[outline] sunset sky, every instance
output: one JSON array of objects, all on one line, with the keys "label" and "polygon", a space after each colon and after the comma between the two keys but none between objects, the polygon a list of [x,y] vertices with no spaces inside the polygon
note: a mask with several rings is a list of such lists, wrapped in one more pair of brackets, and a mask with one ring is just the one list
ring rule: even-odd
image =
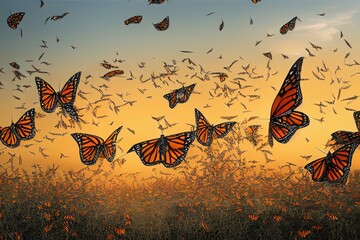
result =
[{"label": "sunset sky", "polygon": [[[246,118],[256,115],[260,118],[240,127],[242,129],[251,124],[258,124],[262,126],[259,132],[266,142],[271,105],[293,63],[301,56],[305,57],[303,64],[301,77],[308,80],[301,82],[303,102],[296,110],[306,113],[310,119],[310,125],[298,131],[287,144],[274,143],[271,158],[277,160],[267,165],[274,169],[288,161],[303,167],[307,162],[299,155],[312,155],[309,161],[325,156],[329,149],[324,147],[332,132],[339,130],[357,131],[350,109],[359,110],[359,99],[349,101],[345,99],[358,95],[360,87],[360,66],[353,63],[360,62],[360,50],[359,45],[360,1],[356,0],[287,0],[263,0],[255,5],[249,0],[211,0],[170,0],[160,5],[149,5],[145,0],[73,1],[44,0],[45,5],[40,9],[40,0],[1,0],[0,5],[0,69],[5,73],[0,73],[0,103],[1,109],[0,126],[5,127],[16,121],[27,110],[34,107],[35,111],[47,115],[36,119],[37,132],[34,139],[22,142],[18,148],[10,149],[1,145],[0,164],[6,162],[12,152],[22,156],[24,169],[37,163],[47,166],[55,164],[64,169],[79,169],[85,166],[79,160],[78,146],[70,134],[75,132],[90,133],[106,139],[117,127],[123,126],[118,143],[124,152],[118,151],[115,158],[122,157],[132,145],[141,141],[159,137],[162,133],[152,118],[164,115],[169,122],[178,124],[164,131],[165,135],[191,130],[190,124],[195,124],[194,108],[199,109],[210,122],[216,124],[225,121],[221,116],[239,116],[234,120],[240,123]],[[119,114],[110,111],[107,102],[101,103],[97,114],[108,116],[97,120],[90,111],[79,112],[89,124],[67,129],[54,127],[60,118],[59,110],[48,114],[41,110],[34,76],[39,76],[52,85],[55,90],[60,90],[68,79],[79,70],[82,74],[78,90],[83,91],[90,102],[98,101],[102,95],[90,86],[98,87],[104,84],[110,87],[104,90],[118,106],[125,103],[117,94],[122,94],[126,101],[138,101],[132,105],[121,106]],[[222,97],[211,99],[209,93],[216,83],[222,86],[237,87],[231,81],[239,76],[245,78],[242,84],[252,86],[241,90],[245,98],[239,96],[229,108],[226,104],[230,99]],[[197,84],[188,102],[170,109],[163,95],[183,86],[175,80],[188,84]],[[163,63],[172,64],[175,59],[179,70],[168,86],[157,80],[161,88],[154,88],[152,82],[140,83],[140,74],[145,79],[164,72]],[[143,165],[134,152],[125,155],[126,162],[120,171],[129,172],[138,171],[148,174],[152,168]],[[264,164],[264,156],[245,140],[239,145],[247,160],[259,159],[260,164]],[[113,77],[109,82],[99,77],[110,71],[99,65],[104,59],[125,72],[122,77]],[[200,65],[208,72],[225,72],[229,77],[224,83],[209,73],[210,81],[204,82],[192,76],[196,72],[200,77]],[[25,12],[25,16],[16,30],[9,28],[6,21],[10,13]],[[300,19],[293,30],[284,35],[279,34],[280,27],[296,16]],[[9,62],[17,62],[26,79],[12,81],[14,74]],[[170,27],[162,32],[156,30],[152,24],[159,22],[168,15],[170,19]],[[245,75],[239,75],[248,64],[255,73],[264,78],[252,79]],[[135,15],[143,15],[141,24],[124,25],[124,20]],[[353,158],[352,169],[360,169],[360,151],[358,148]],[[266,81],[268,58],[264,57],[265,52],[272,52],[270,78]],[[329,69],[319,81],[312,72],[318,74],[317,67],[322,68],[324,63]],[[60,15],[65,12],[70,13],[61,20],[44,22],[48,16]],[[86,108],[89,103],[77,96],[75,103],[77,108]],[[32,64],[50,75],[35,73],[30,76],[26,71],[32,69]],[[43,136],[52,137],[49,132],[61,133],[68,132],[63,136],[59,136],[52,142]],[[197,64],[192,71],[183,60],[188,57]],[[22,92],[16,90],[17,85],[31,85]],[[48,158],[43,158],[39,152],[39,147],[44,148]],[[196,155],[196,148],[191,147],[187,156]],[[322,114],[317,106],[321,101],[325,106]],[[252,94],[261,95],[260,99],[250,100]],[[229,71],[225,70],[234,60],[238,60]],[[88,74],[92,75],[87,84],[83,82]],[[41,48],[42,40],[46,41],[48,48]],[[316,51],[309,42],[322,47]],[[223,20],[225,27],[219,32],[219,26]],[[311,58],[305,49],[309,49],[315,56]],[[329,105],[326,101],[332,101],[335,95],[335,104]],[[70,158],[60,159],[61,152]],[[135,78],[129,81],[130,70]],[[112,61],[115,59],[126,60],[121,63]],[[164,170],[164,165],[156,165],[158,169]],[[92,120],[99,122],[98,127],[92,124]],[[145,62],[145,67],[139,68],[140,62]],[[148,90],[143,94],[137,89],[144,89]],[[33,143],[28,149],[22,145]],[[339,88],[344,88],[338,98]],[[180,50],[193,51],[185,54]],[[345,43],[344,39],[350,43],[352,48]],[[26,109],[17,109],[23,104]],[[323,118],[322,124],[316,120]],[[43,61],[51,63],[48,67]],[[40,61],[37,59],[45,52]],[[340,39],[340,30],[344,34]],[[281,54],[288,55],[287,60]],[[245,111],[242,102],[249,111]],[[22,28],[23,37],[19,36]],[[134,135],[127,128],[134,130]],[[271,38],[266,34],[274,34]],[[212,107],[204,108],[207,104]]]}]

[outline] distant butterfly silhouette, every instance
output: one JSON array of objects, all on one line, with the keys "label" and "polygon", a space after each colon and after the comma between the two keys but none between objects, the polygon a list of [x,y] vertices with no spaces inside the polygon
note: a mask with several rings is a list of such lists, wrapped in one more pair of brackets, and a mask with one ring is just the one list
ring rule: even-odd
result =
[{"label": "distant butterfly silhouette", "polygon": [[165,2],[165,0],[148,0],[150,6],[150,4],[161,4]]},{"label": "distant butterfly silhouette", "polygon": [[80,80],[81,72],[78,72],[72,76],[66,83],[60,92],[56,92],[51,86],[51,85],[39,77],[35,78],[36,83],[40,99],[40,103],[41,107],[45,112],[50,113],[54,112],[59,103],[61,107],[70,117],[79,122],[78,114],[77,114],[76,110],[73,105],[75,101],[76,93],[78,86]]},{"label": "distant butterfly silhouette", "polygon": [[177,103],[183,103],[187,102],[196,84],[193,84],[188,86],[180,88],[175,90],[170,93],[164,95],[163,97],[169,101],[169,106],[170,108],[174,108],[175,107]]},{"label": "distant butterfly silhouette", "polygon": [[358,146],[357,142],[344,146],[332,153],[329,152],[326,157],[320,158],[316,160],[311,162],[305,166],[305,169],[309,171],[312,175],[312,180],[319,182],[326,181],[332,183],[341,183],[345,184],[349,173],[352,159],[354,152]]},{"label": "distant butterfly silhouette", "polygon": [[272,147],[273,145],[273,136],[279,143],[287,143],[299,128],[302,128],[308,126],[310,121],[308,116],[302,112],[294,111],[302,102],[302,97],[300,85],[300,76],[303,59],[301,56],[293,65],[285,79],[283,84],[272,105],[270,118],[268,138],[269,145]]},{"label": "distant butterfly silhouette", "polygon": [[225,137],[236,123],[237,122],[226,122],[218,124],[214,126],[210,124],[201,112],[197,109],[195,109],[196,129],[196,137],[199,143],[205,146],[209,146],[212,143],[213,139]]},{"label": "distant butterfly silhouette", "polygon": [[167,136],[161,135],[160,138],[149,140],[135,144],[129,149],[128,153],[134,151],[136,152],[143,164],[147,166],[151,166],[162,163],[165,167],[169,168],[174,167],[178,165],[183,161],[186,156],[189,149],[190,145],[195,139],[195,133],[191,131],[192,132],[187,132],[179,133]]},{"label": "distant butterfly silhouette", "polygon": [[332,140],[334,140],[334,144],[339,144],[344,145],[352,143],[360,143],[360,111],[357,111],[353,113],[353,116],[358,132],[342,131],[344,130],[337,131],[331,134],[332,136]]},{"label": "distant butterfly silhouette", "polygon": [[168,16],[164,18],[161,22],[153,24],[154,27],[159,31],[163,31],[168,29],[169,25],[169,16]]},{"label": "distant butterfly silhouette", "polygon": [[124,71],[122,70],[113,70],[107,73],[100,77],[106,80],[108,80],[112,77],[122,75],[124,74]]},{"label": "distant butterfly silhouette", "polygon": [[10,15],[7,19],[7,23],[10,28],[15,29],[16,29],[18,25],[22,20],[25,14],[25,12],[16,12],[18,13],[14,13]]},{"label": "distant butterfly silhouette", "polygon": [[123,127],[121,126],[114,131],[105,141],[100,137],[93,135],[81,133],[72,133],[71,135],[77,143],[79,147],[80,158],[83,164],[87,165],[91,165],[95,164],[98,158],[105,158],[108,162],[112,162],[115,156],[116,152],[116,143],[117,137]]},{"label": "distant butterfly silhouette", "polygon": [[20,145],[20,141],[23,140],[28,140],[32,139],[35,135],[35,112],[34,107],[23,114],[20,118],[16,123],[12,123],[9,127],[3,127],[5,128],[0,127],[0,139],[3,144],[8,147],[13,148],[17,147]]},{"label": "distant butterfly silhouette", "polygon": [[256,4],[262,0],[250,0],[255,4]]},{"label": "distant butterfly silhouette", "polygon": [[140,15],[136,15],[138,16],[133,16],[125,20],[124,23],[126,25],[133,24],[137,24],[141,22],[143,17]]},{"label": "distant butterfly silhouette", "polygon": [[283,25],[280,29],[280,33],[284,35],[285,34],[290,30],[291,31],[295,28],[296,20],[300,20],[301,21],[298,17],[295,17],[288,22]]}]

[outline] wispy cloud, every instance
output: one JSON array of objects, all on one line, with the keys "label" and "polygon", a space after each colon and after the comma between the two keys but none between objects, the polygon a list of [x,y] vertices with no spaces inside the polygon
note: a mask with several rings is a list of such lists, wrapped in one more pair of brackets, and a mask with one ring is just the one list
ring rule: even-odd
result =
[{"label": "wispy cloud", "polygon": [[359,11],[356,10],[352,10],[350,11],[336,14],[334,17],[329,17],[325,16],[320,21],[319,18],[314,19],[310,19],[310,23],[306,25],[302,25],[298,26],[296,30],[299,31],[303,31],[310,35],[310,34],[316,38],[320,39],[318,40],[328,41],[332,40],[335,34],[339,33],[341,26],[343,26],[352,23],[352,19],[354,15]]}]

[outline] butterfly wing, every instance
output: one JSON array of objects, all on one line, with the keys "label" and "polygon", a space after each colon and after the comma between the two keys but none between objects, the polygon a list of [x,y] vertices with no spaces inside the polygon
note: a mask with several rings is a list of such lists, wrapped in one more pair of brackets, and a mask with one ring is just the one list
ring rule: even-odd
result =
[{"label": "butterfly wing", "polygon": [[0,134],[0,139],[3,144],[8,147],[13,148],[18,147],[20,144],[20,139],[16,133],[10,128],[12,127],[6,127],[4,128],[3,128]]},{"label": "butterfly wing", "polygon": [[285,34],[290,30],[291,31],[295,28],[295,24],[297,19],[299,18],[295,17],[288,22],[283,25],[280,29],[280,33],[284,35]]},{"label": "butterfly wing", "polygon": [[59,98],[61,105],[70,104],[72,105],[75,101],[76,93],[78,87],[79,81],[80,83],[81,72],[77,72],[67,81],[62,89],[59,94]]},{"label": "butterfly wing", "polygon": [[226,122],[218,124],[213,127],[212,135],[213,139],[225,137],[236,123],[237,122]]},{"label": "butterfly wing", "polygon": [[277,141],[284,144],[288,142],[298,129],[308,126],[310,121],[307,115],[301,112],[295,111],[288,114],[290,115],[285,115],[279,118],[275,118],[274,120],[270,122],[269,131],[270,137],[274,137]]},{"label": "butterfly wing", "polygon": [[196,137],[199,143],[205,146],[209,146],[211,144],[212,140],[212,128],[210,124],[201,112],[197,109],[195,109],[196,130]]},{"label": "butterfly wing", "polygon": [[22,20],[25,14],[25,12],[16,12],[18,13],[11,14],[7,19],[7,23],[10,28],[15,29],[16,29],[18,25]]},{"label": "butterfly wing", "polygon": [[102,157],[106,158],[108,162],[112,162],[115,156],[116,152],[116,142],[118,135],[120,132],[122,128],[122,126],[117,129],[106,139],[104,143],[104,147],[101,153],[100,157]]},{"label": "butterfly wing", "polygon": [[293,65],[290,70],[285,79],[283,84],[272,105],[271,109],[268,140],[271,147],[273,145],[272,136],[279,142],[284,143],[288,142],[297,130],[308,125],[310,121],[307,115],[301,112],[292,111],[296,108],[302,103],[302,97],[300,85],[300,76],[303,59],[301,56]]},{"label": "butterfly wing", "polygon": [[74,138],[77,143],[79,147],[80,158],[83,164],[87,165],[91,165],[95,164],[100,155],[100,154],[103,149],[104,145],[103,146],[104,141],[103,139],[97,136],[88,134],[78,133],[71,133],[72,137]]},{"label": "butterfly wing", "polygon": [[168,16],[164,18],[161,22],[153,24],[154,27],[159,31],[164,31],[168,29],[169,25],[169,16]]},{"label": "butterfly wing", "polygon": [[333,141],[334,139],[334,144],[339,144],[344,145],[349,144],[355,142],[360,143],[360,132],[356,132],[344,131],[340,130],[331,134],[332,138]]},{"label": "butterfly wing", "polygon": [[315,181],[319,181],[317,182],[323,181],[326,171],[326,163],[331,157],[331,153],[329,152],[327,156],[322,158],[320,158],[309,163],[305,166],[305,169],[309,171],[312,175],[312,180]]},{"label": "butterfly wing", "polygon": [[57,107],[58,99],[57,94],[50,84],[49,84],[44,80],[39,77],[35,77],[35,81],[37,86],[38,91],[40,100],[40,105],[43,111],[49,113],[53,112],[56,108]]},{"label": "butterfly wing", "polygon": [[169,101],[169,106],[170,108],[174,108],[178,102],[177,95],[177,91],[179,90],[176,90],[172,92],[164,95],[163,97]]},{"label": "butterfly wing", "polygon": [[23,140],[28,140],[32,139],[35,135],[35,109],[33,108],[29,110],[15,123],[15,127],[16,133],[22,141]]},{"label": "butterfly wing", "polygon": [[154,139],[141,142],[134,145],[128,150],[128,153],[134,151],[135,151],[144,165],[149,166],[155,165],[160,163],[162,162],[162,158],[160,149],[159,138],[155,139]]},{"label": "butterfly wing", "polygon": [[349,173],[352,159],[354,152],[358,146],[357,142],[352,144],[346,145],[343,147],[335,151],[332,155],[330,160],[327,165],[326,174],[324,178],[324,180],[325,180],[331,183],[341,183],[345,184]]},{"label": "butterfly wing", "polygon": [[194,88],[196,84],[191,84],[193,85],[190,85],[184,88],[183,91],[183,95],[177,100],[181,103],[183,103],[187,102],[190,96],[193,91]]},{"label": "butterfly wing", "polygon": [[189,148],[192,142],[193,142],[195,138],[195,134],[192,130],[191,132],[185,132],[172,135],[168,136],[165,137],[166,142],[166,146],[164,152],[164,157],[162,162],[164,166],[168,168],[177,166],[178,165],[183,161],[187,154]]}]

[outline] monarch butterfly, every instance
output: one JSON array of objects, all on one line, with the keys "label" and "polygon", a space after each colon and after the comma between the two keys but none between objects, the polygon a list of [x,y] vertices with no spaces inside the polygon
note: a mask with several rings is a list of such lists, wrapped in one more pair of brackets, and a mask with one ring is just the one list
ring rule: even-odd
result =
[{"label": "monarch butterfly", "polygon": [[340,148],[332,153],[329,152],[326,157],[320,158],[316,160],[311,162],[305,166],[305,169],[309,171],[312,175],[312,180],[319,182],[326,181],[332,183],[341,183],[345,184],[350,170],[351,162],[353,154],[359,144],[353,143],[352,144],[346,145]]},{"label": "monarch butterfly", "polygon": [[353,113],[353,116],[358,132],[342,131],[342,130],[334,132],[331,135],[335,145],[336,144],[346,145],[354,142],[359,143],[360,143],[360,111],[357,111]]},{"label": "monarch butterfly", "polygon": [[271,60],[272,60],[272,53],[270,52],[265,52],[267,53],[263,53],[263,55]]},{"label": "monarch butterfly", "polygon": [[76,110],[73,105],[75,101],[76,93],[78,86],[80,80],[81,72],[77,72],[66,82],[64,86],[60,92],[56,92],[51,86],[51,85],[39,77],[35,78],[36,83],[40,99],[40,103],[42,110],[48,113],[54,112],[59,102],[61,107],[65,112],[69,114],[70,117],[79,122],[78,114],[77,114]]},{"label": "monarch butterfly", "polygon": [[195,134],[193,131],[187,132],[179,133],[168,136],[161,135],[160,138],[148,140],[143,142],[138,143],[132,146],[128,152],[135,151],[144,165],[151,166],[162,163],[165,167],[169,168],[174,167],[180,164],[185,158],[191,143],[195,140]]},{"label": "monarch butterfly", "polygon": [[262,0],[250,0],[255,4],[256,4]]},{"label": "monarch butterfly", "polygon": [[100,77],[106,80],[108,80],[112,77],[120,75],[123,75],[124,73],[124,71],[122,70],[115,70],[111,71],[107,73]]},{"label": "monarch butterfly", "polygon": [[251,221],[257,221],[258,220],[260,216],[259,215],[249,214],[248,216]]},{"label": "monarch butterfly", "polygon": [[14,13],[10,15],[7,19],[7,23],[10,28],[15,29],[16,29],[18,25],[22,20],[25,14],[25,12],[16,12],[18,13]]},{"label": "monarch butterfly", "polygon": [[287,143],[299,128],[302,128],[308,126],[310,121],[308,116],[302,112],[294,111],[302,102],[302,97],[300,85],[300,76],[303,59],[301,56],[293,65],[285,79],[283,84],[272,105],[271,110],[269,127],[268,140],[270,146],[273,147],[273,136],[279,143]]},{"label": "monarch butterfly", "polygon": [[115,130],[105,141],[100,137],[93,135],[81,133],[72,133],[71,135],[77,143],[79,147],[80,158],[83,164],[87,165],[91,165],[95,164],[99,157],[104,159],[105,157],[108,162],[112,162],[115,156],[116,152],[116,143],[117,137],[123,127],[121,126]]},{"label": "monarch butterfly", "polygon": [[195,108],[196,130],[196,137],[199,143],[205,146],[209,146],[212,142],[213,139],[225,137],[231,129],[235,124],[237,122],[226,122],[218,124],[214,126],[210,124],[204,116],[199,110]]},{"label": "monarch butterfly", "polygon": [[282,35],[286,34],[289,30],[292,31],[295,27],[296,20],[300,20],[301,21],[296,15],[295,17],[290,20],[290,21],[286,23],[280,28],[280,32]]},{"label": "monarch butterfly", "polygon": [[312,232],[309,230],[299,230],[298,233],[299,236],[303,238],[305,238]]},{"label": "monarch butterfly", "polygon": [[169,16],[168,16],[164,18],[161,22],[153,24],[154,27],[159,31],[164,31],[168,29],[169,25]]},{"label": "monarch butterfly", "polygon": [[138,16],[133,16],[125,20],[124,23],[125,25],[134,24],[139,24],[142,20],[143,17],[140,15],[136,15]]},{"label": "monarch butterfly", "polygon": [[188,86],[180,88],[175,90],[170,93],[164,95],[163,97],[169,101],[169,106],[170,108],[174,108],[175,107],[177,103],[183,103],[187,102],[196,84],[193,84]]},{"label": "monarch butterfly", "polygon": [[70,13],[66,12],[60,15],[56,15],[51,17],[50,19],[54,21],[55,21],[59,20],[63,18]]},{"label": "monarch butterfly", "polygon": [[16,123],[12,123],[9,127],[0,128],[0,138],[2,143],[6,146],[12,148],[18,147],[20,144],[20,140],[28,140],[32,139],[35,135],[35,111],[34,107],[23,114],[20,118]]},{"label": "monarch butterfly", "polygon": [[328,211],[327,215],[328,219],[334,221],[338,220],[338,217],[332,213],[329,213]]}]

